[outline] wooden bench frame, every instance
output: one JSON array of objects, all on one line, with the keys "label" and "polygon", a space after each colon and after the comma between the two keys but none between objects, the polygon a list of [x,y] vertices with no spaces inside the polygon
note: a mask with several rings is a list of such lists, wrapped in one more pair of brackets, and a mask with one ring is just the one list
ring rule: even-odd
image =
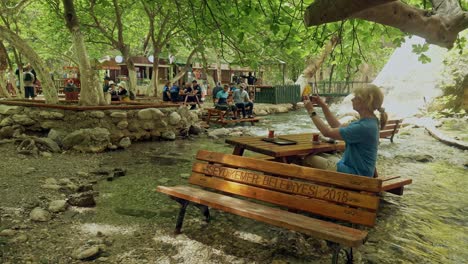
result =
[{"label": "wooden bench frame", "polygon": [[[199,208],[204,216],[207,223],[211,219],[209,207],[306,234],[329,242],[333,250],[332,263],[337,263],[340,251],[344,250],[349,263],[352,263],[352,248],[364,244],[367,239],[368,232],[329,221],[334,219],[354,225],[374,226],[380,199],[378,195],[382,187],[382,180],[378,179],[322,170],[290,164],[280,163],[233,155],[200,150],[192,167],[192,174],[189,181],[192,185],[198,185],[204,189],[183,185],[171,187],[158,186],[157,191],[168,195],[181,205],[178,215],[175,230],[176,235],[181,232],[187,206],[191,204]],[[328,220],[323,220],[297,213],[298,211],[320,215]],[[249,200],[232,197],[236,195]],[[264,205],[264,203],[272,204],[273,207]],[[263,204],[255,203],[255,199]],[[350,247],[349,251],[342,247]]]},{"label": "wooden bench frame", "polygon": [[398,133],[401,126],[401,124],[403,120],[401,119],[396,119],[394,120],[388,120],[386,126],[380,132],[379,136],[380,138],[389,139],[393,144],[393,139],[396,133]]},{"label": "wooden bench frame", "polygon": [[[225,110],[221,110],[214,108],[208,108],[207,111],[208,114],[206,120],[207,124],[213,123],[220,124],[224,126],[231,123],[250,122],[252,126],[254,123],[259,122],[260,119],[255,117],[251,118],[239,118],[235,120],[227,119],[231,114],[231,111]],[[240,111],[239,109],[236,111]]]}]

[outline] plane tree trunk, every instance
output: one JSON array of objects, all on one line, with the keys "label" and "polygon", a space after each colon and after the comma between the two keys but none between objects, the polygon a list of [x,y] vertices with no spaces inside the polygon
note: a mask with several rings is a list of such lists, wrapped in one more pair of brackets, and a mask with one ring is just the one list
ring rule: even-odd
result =
[{"label": "plane tree trunk", "polygon": [[[29,62],[35,70],[38,75],[43,87],[43,92],[46,103],[53,104],[58,104],[58,98],[57,91],[51,78],[48,69],[39,56],[28,44],[28,43],[21,38],[15,33],[6,27],[0,25],[0,38],[9,42],[23,57],[27,58]],[[20,70],[20,79],[22,78],[22,74]]]},{"label": "plane tree trunk", "polygon": [[64,15],[65,23],[70,32],[74,46],[78,59],[80,74],[81,89],[80,96],[80,105],[106,105],[102,88],[100,87],[100,83],[97,75],[91,66],[88,55],[83,36],[79,26],[79,21],[75,11],[73,0],[63,0],[64,8]]},{"label": "plane tree trunk", "polygon": [[340,0],[317,0],[308,7],[304,15],[304,19],[307,26],[312,26],[341,20],[351,18],[358,18],[397,28],[404,32],[416,35],[426,39],[428,43],[448,48],[452,48],[456,40],[459,33],[468,27],[468,11],[463,11],[458,0],[432,0],[432,6],[434,7],[432,11],[420,9],[406,4],[400,1],[388,0],[378,0],[374,1],[366,0],[356,0],[352,1]]}]

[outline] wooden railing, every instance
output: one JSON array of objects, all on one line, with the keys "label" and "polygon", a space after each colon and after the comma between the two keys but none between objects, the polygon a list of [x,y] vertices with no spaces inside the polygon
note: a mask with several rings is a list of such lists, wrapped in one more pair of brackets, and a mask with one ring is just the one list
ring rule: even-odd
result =
[{"label": "wooden railing", "polygon": [[322,96],[334,97],[345,96],[349,95],[354,89],[355,88],[368,83],[364,82],[360,82],[352,81],[354,82],[338,81],[329,82],[327,81],[321,81],[314,84],[314,83],[310,83],[311,86],[314,87],[314,85],[318,88],[319,95]]}]

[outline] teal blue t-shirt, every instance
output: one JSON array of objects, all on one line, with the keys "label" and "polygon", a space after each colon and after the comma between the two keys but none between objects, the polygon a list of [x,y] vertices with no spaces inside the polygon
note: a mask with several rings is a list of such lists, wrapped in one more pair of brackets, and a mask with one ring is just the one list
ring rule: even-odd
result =
[{"label": "teal blue t-shirt", "polygon": [[339,128],[340,134],[346,143],[346,148],[343,157],[337,164],[337,171],[340,172],[364,176],[373,177],[377,158],[377,152],[379,140],[379,123],[377,118],[364,118],[351,123],[346,127]]}]

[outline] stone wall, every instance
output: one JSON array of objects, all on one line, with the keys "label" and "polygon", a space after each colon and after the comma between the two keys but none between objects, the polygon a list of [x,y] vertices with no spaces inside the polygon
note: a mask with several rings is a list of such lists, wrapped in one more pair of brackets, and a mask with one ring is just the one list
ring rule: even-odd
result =
[{"label": "stone wall", "polygon": [[85,152],[98,152],[119,147],[128,147],[132,141],[149,140],[173,140],[181,133],[185,133],[198,122],[198,116],[196,111],[189,111],[186,107],[174,108],[151,108],[131,110],[75,111],[35,107],[0,105],[0,138],[16,138],[28,135],[41,135],[49,137],[59,144],[63,149],[73,149]]}]

